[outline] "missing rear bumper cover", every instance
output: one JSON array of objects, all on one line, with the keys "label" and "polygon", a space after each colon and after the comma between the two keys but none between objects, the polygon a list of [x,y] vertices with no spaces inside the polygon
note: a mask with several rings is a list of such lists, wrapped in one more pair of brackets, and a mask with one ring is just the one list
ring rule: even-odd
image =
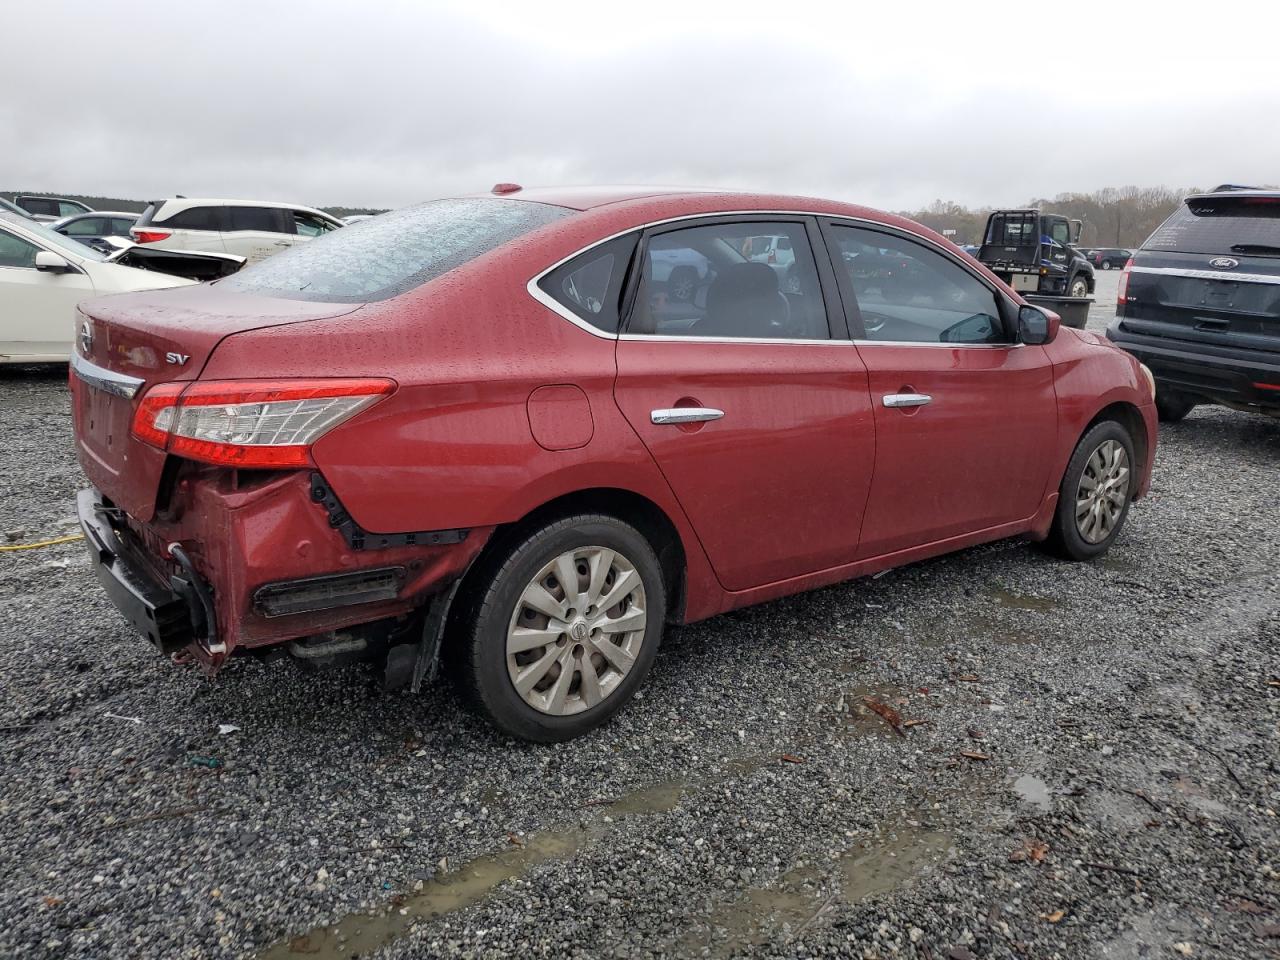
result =
[{"label": "missing rear bumper cover", "polygon": [[319,472],[313,472],[311,476],[311,496],[313,501],[323,506],[328,513],[330,526],[339,531],[349,546],[357,550],[423,545],[429,546],[457,544],[466,539],[470,529],[465,528],[393,534],[370,533],[362,529],[347,512]]}]

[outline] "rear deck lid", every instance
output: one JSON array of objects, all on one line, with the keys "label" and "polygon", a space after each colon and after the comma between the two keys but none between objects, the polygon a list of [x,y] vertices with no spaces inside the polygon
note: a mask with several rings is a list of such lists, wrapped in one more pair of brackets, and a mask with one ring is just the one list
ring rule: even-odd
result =
[{"label": "rear deck lid", "polygon": [[1133,257],[1123,314],[1123,325],[1134,333],[1280,352],[1280,194],[1262,190],[1191,196],[1153,234]]},{"label": "rear deck lid", "polygon": [[203,285],[93,299],[79,307],[73,370],[73,413],[80,463],[90,481],[117,505],[139,520],[149,521],[155,510],[166,454],[131,437],[129,428],[138,402],[155,383],[195,380],[217,344],[225,337],[243,331],[340,316],[360,309],[361,304],[335,304],[277,299],[218,291],[217,286]]}]

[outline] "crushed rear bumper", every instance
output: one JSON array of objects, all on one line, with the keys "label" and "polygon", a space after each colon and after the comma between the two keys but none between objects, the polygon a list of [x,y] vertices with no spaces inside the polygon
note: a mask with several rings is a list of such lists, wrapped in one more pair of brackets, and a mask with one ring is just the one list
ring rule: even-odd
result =
[{"label": "crushed rear bumper", "polygon": [[117,529],[113,520],[122,516],[117,509],[109,506],[94,488],[79,491],[77,498],[77,512],[95,575],[115,607],[131,625],[146,637],[163,653],[174,653],[197,642],[208,647],[217,630],[211,608],[200,600],[208,595],[208,587],[194,570],[185,576],[175,574],[167,579],[130,545],[123,528]]}]

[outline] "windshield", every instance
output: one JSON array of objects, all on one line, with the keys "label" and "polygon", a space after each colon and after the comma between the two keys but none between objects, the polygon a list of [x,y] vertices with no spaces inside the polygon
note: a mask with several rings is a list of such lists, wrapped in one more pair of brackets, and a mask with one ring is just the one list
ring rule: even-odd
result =
[{"label": "windshield", "polygon": [[1241,254],[1267,256],[1280,256],[1280,197],[1237,196],[1191,197],[1167,219],[1143,245],[1143,249],[1217,255]]},{"label": "windshield", "polygon": [[334,302],[364,302],[388,299],[429,281],[509,241],[573,213],[567,208],[517,200],[477,198],[434,201],[387,213],[345,227],[279,253],[220,282],[220,288],[294,299]]},{"label": "windshield", "polygon": [[57,233],[41,223],[0,210],[0,220],[14,224],[22,229],[35,241],[61,254],[73,257],[77,259],[103,262],[108,258],[91,247]]}]

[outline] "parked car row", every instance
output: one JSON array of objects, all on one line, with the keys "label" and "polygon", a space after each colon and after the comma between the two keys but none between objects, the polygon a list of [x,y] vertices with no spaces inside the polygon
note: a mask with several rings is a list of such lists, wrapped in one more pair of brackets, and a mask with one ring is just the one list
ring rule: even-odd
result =
[{"label": "parked car row", "polygon": [[[77,505],[96,576],[122,614],[164,654],[183,650],[214,671],[232,657],[281,647],[310,663],[376,658],[388,685],[419,685],[443,658],[475,704],[504,732],[538,741],[564,740],[598,726],[630,699],[650,669],[666,623],[681,623],[999,538],[1026,535],[1070,560],[1097,558],[1117,540],[1131,503],[1147,493],[1157,437],[1152,377],[1134,357],[1032,305],[938,234],[902,218],[847,204],[790,197],[611,188],[526,191],[505,183],[493,195],[430,202],[323,235],[212,284],[82,302],[72,372],[72,405],[80,463],[91,484]],[[168,209],[139,226],[163,229]]]},{"label": "parked car row", "polygon": [[343,221],[319,210],[292,204],[245,200],[173,198],[151,202],[130,230],[135,242],[164,248],[228,253],[244,257],[252,264],[292,246],[344,227]]},{"label": "parked car row", "polygon": [[1103,270],[1122,269],[1132,255],[1132,251],[1125,248],[1090,248],[1085,251],[1085,255],[1089,262]]}]

